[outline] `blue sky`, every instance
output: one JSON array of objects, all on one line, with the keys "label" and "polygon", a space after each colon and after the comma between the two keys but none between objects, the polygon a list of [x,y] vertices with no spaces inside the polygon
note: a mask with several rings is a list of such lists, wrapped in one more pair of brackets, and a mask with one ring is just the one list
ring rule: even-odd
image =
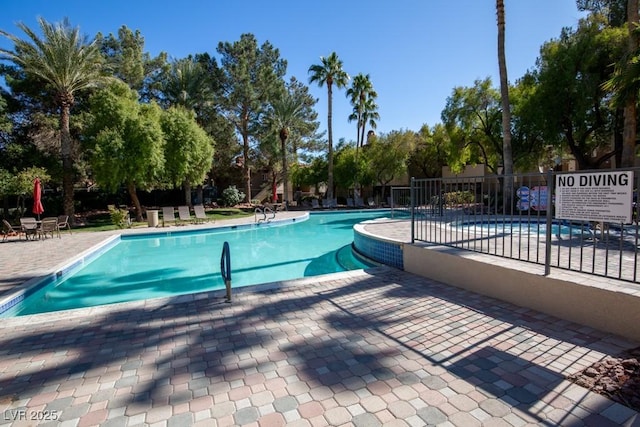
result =
[{"label": "blue sky", "polygon": [[[163,50],[176,59],[195,53],[208,52],[215,56],[218,41],[237,41],[242,33],[254,33],[260,44],[267,40],[280,50],[281,56],[288,61],[288,74],[308,84],[308,67],[333,51],[343,60],[345,71],[353,76],[361,72],[369,75],[377,91],[380,117],[377,132],[405,129],[418,131],[423,124],[432,126],[438,123],[447,98],[455,86],[471,86],[476,79],[491,77],[496,88],[499,84],[497,60],[497,30],[494,0],[351,0],[325,0],[318,2],[299,0],[189,0],[177,1],[117,0],[103,1],[69,0],[1,0],[0,28],[19,37],[25,36],[14,24],[21,22],[37,30],[37,16],[56,23],[66,17],[91,38],[98,32],[115,34],[122,25],[141,32],[145,39],[145,50],[154,55]],[[574,0],[505,0],[507,31],[507,63],[509,80],[513,82],[534,66],[541,44],[558,36],[563,27],[575,27],[581,15]],[[334,138],[356,139],[355,123],[347,123],[351,107],[342,89],[334,92]],[[319,99],[317,106],[322,129],[326,129],[326,87],[320,88],[313,84],[310,92]],[[0,47],[12,48],[10,41],[1,38]]]}]

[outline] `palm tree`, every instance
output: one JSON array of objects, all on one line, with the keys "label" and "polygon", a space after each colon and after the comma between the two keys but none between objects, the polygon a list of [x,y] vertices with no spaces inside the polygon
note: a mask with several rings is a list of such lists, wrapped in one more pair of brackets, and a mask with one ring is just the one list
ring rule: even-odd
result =
[{"label": "palm tree", "polygon": [[174,61],[163,79],[161,92],[164,96],[164,101],[170,105],[180,105],[188,109],[192,110],[198,114],[201,109],[213,101],[213,91],[208,73],[202,65],[190,57]]},{"label": "palm tree", "polygon": [[505,177],[503,190],[504,198],[504,206],[510,213],[512,208],[513,166],[513,162],[511,136],[511,120],[509,94],[505,49],[505,15],[504,0],[496,0],[498,35],[498,54],[500,81],[502,112],[503,152],[503,173]]},{"label": "palm tree", "polygon": [[15,44],[13,51],[0,48],[0,57],[10,60],[28,74],[33,75],[45,82],[53,93],[55,102],[60,112],[60,139],[63,176],[63,202],[64,212],[73,223],[74,213],[74,159],[72,153],[72,141],[69,125],[71,108],[75,103],[75,93],[93,87],[107,78],[102,74],[104,60],[95,39],[89,42],[86,37],[81,35],[78,27],[72,28],[67,18],[62,23],[52,24],[40,17],[38,20],[43,37],[39,36],[23,23],[16,24],[31,40],[23,40],[0,29],[0,33]]},{"label": "palm tree", "polygon": [[376,128],[376,121],[379,117],[375,100],[377,97],[377,93],[374,89],[369,74],[365,75],[360,73],[353,78],[351,87],[347,90],[346,94],[353,106],[353,112],[349,117],[349,121],[357,120],[357,132],[356,147],[364,145],[364,137],[366,133],[367,120],[372,128]]},{"label": "palm tree", "polygon": [[272,103],[272,114],[271,119],[273,127],[277,131],[280,142],[280,152],[282,164],[283,196],[283,202],[287,203],[289,199],[288,172],[287,151],[287,141],[292,131],[298,127],[305,125],[304,120],[304,104],[288,92]]},{"label": "palm tree", "polygon": [[362,116],[363,126],[361,134],[361,143],[360,141],[361,148],[364,144],[365,134],[369,134],[365,131],[367,123],[372,130],[377,128],[377,122],[380,118],[378,111],[378,106],[374,98],[369,98],[364,103]]},{"label": "palm tree", "polygon": [[321,87],[326,84],[328,95],[328,115],[327,119],[328,129],[328,186],[327,199],[333,199],[333,148],[332,125],[332,88],[334,84],[338,88],[342,88],[346,86],[350,76],[343,70],[343,64],[334,51],[327,57],[321,57],[321,64],[312,65],[308,70],[311,75],[308,82],[312,83],[316,82]]}]

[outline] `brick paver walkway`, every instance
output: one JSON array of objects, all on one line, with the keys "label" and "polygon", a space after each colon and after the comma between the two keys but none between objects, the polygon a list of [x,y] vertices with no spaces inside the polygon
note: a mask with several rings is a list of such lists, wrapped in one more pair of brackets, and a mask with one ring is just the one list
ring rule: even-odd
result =
[{"label": "brick paver walkway", "polygon": [[[109,426],[398,426],[634,425],[640,427],[640,414],[563,379],[604,357],[637,344],[598,331],[389,268],[383,268],[306,279],[297,283],[273,284],[239,291],[231,304],[225,303],[220,292],[136,302],[0,321],[0,425]],[[10,245],[0,244],[0,258]]]}]

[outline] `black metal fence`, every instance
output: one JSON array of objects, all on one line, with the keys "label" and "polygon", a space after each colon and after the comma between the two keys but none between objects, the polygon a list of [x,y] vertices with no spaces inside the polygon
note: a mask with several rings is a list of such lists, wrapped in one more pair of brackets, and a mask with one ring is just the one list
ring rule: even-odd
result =
[{"label": "black metal fence", "polygon": [[[636,191],[640,186],[640,167],[627,170],[633,190],[633,200],[626,204],[609,201],[609,192],[617,191],[605,182],[598,194],[576,194],[571,203],[584,199],[584,206],[577,206],[585,219],[575,218],[575,214],[568,215],[573,219],[561,220],[567,217],[565,211],[559,217],[556,213],[557,207],[568,206],[555,203],[558,191],[554,182],[572,182],[589,181],[589,173],[605,174],[609,172],[615,177],[619,170],[611,171],[551,172],[500,176],[496,175],[429,179],[412,179],[409,196],[412,227],[412,242],[419,241],[448,246],[543,265],[547,275],[553,267],[638,283],[638,247],[640,238],[636,205]],[[630,209],[630,221],[612,222],[593,220],[609,208],[608,204],[621,204],[615,208]],[[397,190],[395,195],[404,194],[405,188]],[[596,200],[595,207],[589,207]],[[588,185],[583,191],[589,191]]]}]

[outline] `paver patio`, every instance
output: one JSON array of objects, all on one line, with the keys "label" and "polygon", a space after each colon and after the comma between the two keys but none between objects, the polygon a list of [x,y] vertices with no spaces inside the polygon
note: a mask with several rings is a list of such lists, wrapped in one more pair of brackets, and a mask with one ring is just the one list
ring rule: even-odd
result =
[{"label": "paver patio", "polygon": [[[390,268],[384,267],[237,290],[232,304],[225,303],[222,294],[213,292],[2,320],[0,324],[0,425],[112,426],[232,426],[343,426],[426,426],[619,425],[640,426],[640,414],[563,379],[607,356],[639,344],[627,340]],[[23,259],[7,264],[18,246],[28,252],[26,243],[0,243],[0,276],[7,285],[34,274]],[[28,245],[34,253],[64,252],[66,258],[91,246],[91,238],[78,233]]]}]

